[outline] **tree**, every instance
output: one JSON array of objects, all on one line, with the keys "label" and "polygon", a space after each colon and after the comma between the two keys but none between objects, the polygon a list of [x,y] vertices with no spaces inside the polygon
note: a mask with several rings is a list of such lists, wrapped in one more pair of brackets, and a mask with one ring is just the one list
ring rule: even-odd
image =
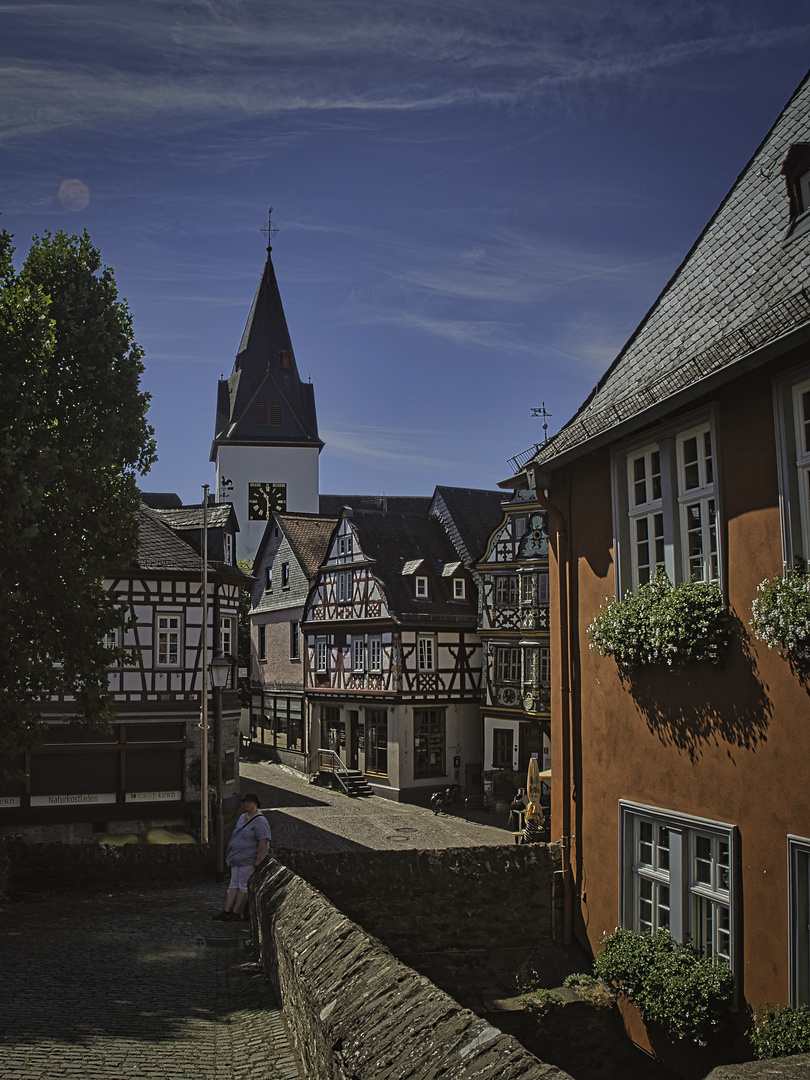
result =
[{"label": "tree", "polygon": [[126,567],[136,555],[138,538],[136,512],[140,501],[135,473],[145,473],[156,457],[152,430],[146,422],[149,396],[139,390],[143,351],[133,339],[131,314],[118,297],[112,270],[103,266],[87,232],[78,237],[59,232],[35,238],[19,274],[13,270],[11,236],[3,230],[0,234],[0,487],[5,528],[0,553],[0,754],[12,754],[35,741],[42,729],[41,707],[50,697],[66,695],[73,699],[69,708],[77,722],[103,724],[111,718],[106,692],[108,665],[122,654],[120,633],[124,616],[118,599],[104,588],[105,573]]}]

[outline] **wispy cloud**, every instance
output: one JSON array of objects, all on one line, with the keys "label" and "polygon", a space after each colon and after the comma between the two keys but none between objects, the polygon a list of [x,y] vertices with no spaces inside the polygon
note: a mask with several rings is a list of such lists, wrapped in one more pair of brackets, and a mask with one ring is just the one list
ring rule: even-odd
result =
[{"label": "wispy cloud", "polygon": [[643,0],[546,0],[537,6],[506,0],[496,7],[488,0],[411,0],[405,5],[366,0],[300,0],[267,4],[262,0],[220,0],[216,3],[112,0],[1,4],[6,58],[0,65],[0,139],[78,125],[109,125],[124,119],[175,124],[239,117],[340,114],[348,117],[411,110],[453,109],[472,104],[497,107],[552,102],[581,88],[614,83],[715,55],[744,54],[810,38],[810,20],[791,27],[738,29],[731,0],[707,6],[698,2],[654,6]]},{"label": "wispy cloud", "polygon": [[[442,434],[430,429],[408,429],[356,424],[353,420],[347,427],[330,427],[320,431],[330,450],[330,455],[361,464],[385,464],[394,471],[422,468],[434,471],[449,468],[464,468],[464,461],[454,462],[448,459],[446,442]],[[434,448],[432,453],[426,448]]]}]

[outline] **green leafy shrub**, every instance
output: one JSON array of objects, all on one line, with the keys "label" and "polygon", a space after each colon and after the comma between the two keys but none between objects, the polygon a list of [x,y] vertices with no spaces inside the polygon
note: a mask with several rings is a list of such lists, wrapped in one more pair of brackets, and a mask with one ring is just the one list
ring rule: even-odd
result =
[{"label": "green leafy shrub", "polygon": [[807,1006],[795,1007],[777,1007],[767,1004],[760,1007],[754,1015],[754,1027],[747,1033],[757,1059],[768,1059],[810,1052],[810,1010]]},{"label": "green leafy shrub", "polygon": [[519,1002],[523,1010],[542,1016],[563,1005],[563,999],[551,989],[539,988],[522,995]]},{"label": "green leafy shrub", "polygon": [[615,1003],[615,995],[603,982],[592,975],[581,973],[575,973],[566,977],[563,983],[564,987],[574,990],[580,998],[597,1008],[611,1008]]},{"label": "green leafy shrub", "polygon": [[728,642],[729,632],[728,612],[718,585],[710,582],[685,581],[673,587],[665,573],[660,572],[655,579],[602,608],[587,629],[592,649],[615,659],[620,668],[627,671],[647,665],[681,666],[688,661],[703,660],[717,665]]},{"label": "green leafy shrub", "polygon": [[703,1045],[716,1035],[725,1016],[733,994],[733,977],[727,968],[714,966],[691,946],[679,943],[664,929],[653,935],[618,929],[602,939],[602,949],[594,964],[595,975],[615,985],[619,992],[633,1000],[645,1021],[652,1021],[659,1025],[670,1037]]},{"label": "green leafy shrub", "polygon": [[801,674],[810,670],[810,575],[806,572],[786,566],[783,575],[762,581],[758,587],[758,594],[752,604],[752,618],[750,622],[756,636],[770,648],[776,648],[789,663],[794,673]]}]

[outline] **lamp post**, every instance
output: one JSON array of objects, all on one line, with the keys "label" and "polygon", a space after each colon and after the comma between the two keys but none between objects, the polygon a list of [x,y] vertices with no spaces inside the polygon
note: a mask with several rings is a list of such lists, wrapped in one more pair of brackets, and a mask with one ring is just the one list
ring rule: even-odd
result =
[{"label": "lamp post", "polygon": [[224,831],[223,808],[223,768],[224,762],[222,728],[222,693],[228,684],[231,670],[231,663],[223,654],[220,648],[216,650],[208,666],[211,688],[213,693],[214,719],[215,789],[216,793],[215,808],[215,865],[217,880],[222,881],[224,877]]}]

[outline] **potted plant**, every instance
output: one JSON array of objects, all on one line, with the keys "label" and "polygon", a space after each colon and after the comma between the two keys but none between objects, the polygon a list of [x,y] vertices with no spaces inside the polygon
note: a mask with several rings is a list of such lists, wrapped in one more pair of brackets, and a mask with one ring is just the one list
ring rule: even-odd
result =
[{"label": "potted plant", "polygon": [[806,678],[810,672],[810,576],[805,569],[785,566],[783,574],[765,580],[758,585],[757,595],[752,604],[752,617],[750,624],[756,637],[767,645],[769,649],[775,648],[788,663],[795,674]]}]

